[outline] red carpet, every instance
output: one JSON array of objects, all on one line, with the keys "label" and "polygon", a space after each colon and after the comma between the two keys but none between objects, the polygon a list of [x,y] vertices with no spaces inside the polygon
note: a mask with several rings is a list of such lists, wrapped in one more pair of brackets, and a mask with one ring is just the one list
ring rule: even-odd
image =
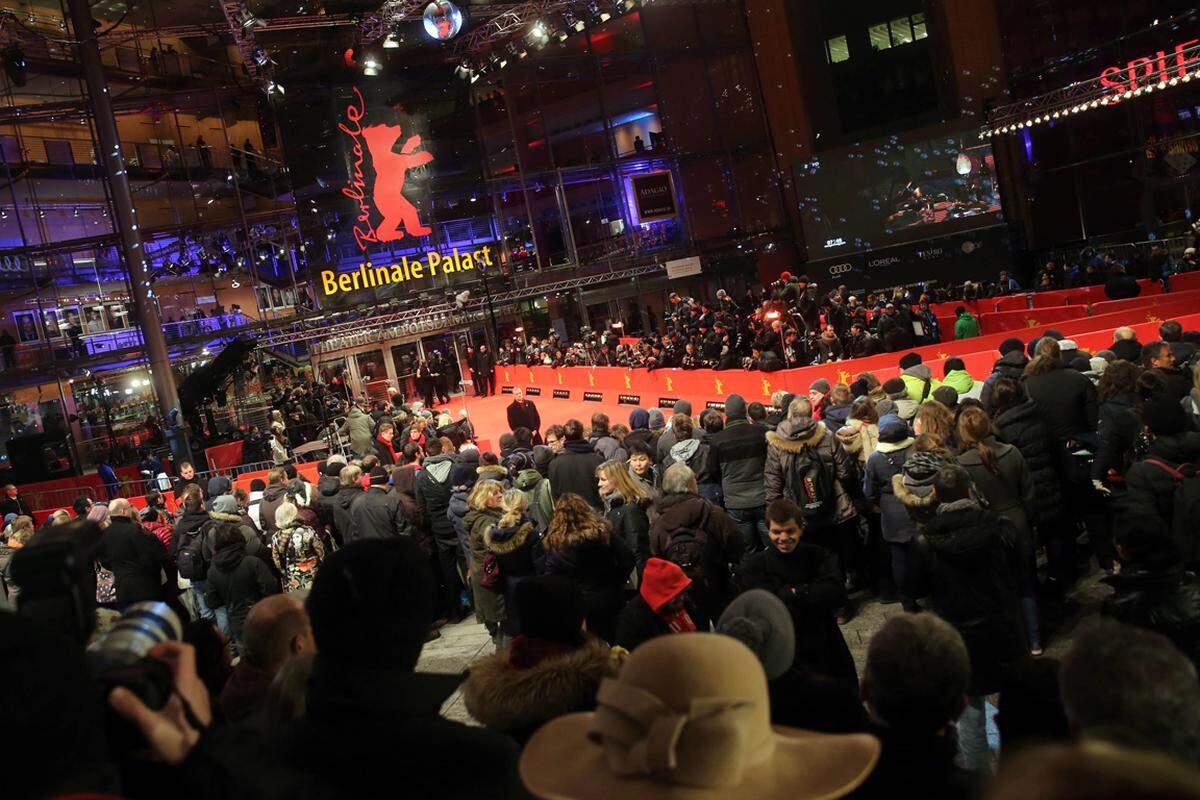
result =
[{"label": "red carpet", "polygon": [[[464,407],[464,402],[478,438],[487,441],[491,450],[498,453],[500,435],[509,432],[506,410],[513,400],[512,395],[497,394],[489,397],[452,397],[449,404],[435,406],[439,410],[446,410],[457,418],[459,413]],[[572,418],[578,419],[587,427],[594,412],[608,413],[612,424],[621,423],[628,425],[629,414],[636,406],[539,397],[531,399],[538,409],[542,423],[541,432],[553,424],[561,424]],[[670,417],[670,409],[664,409],[664,415]],[[648,410],[650,406],[642,406]]]}]

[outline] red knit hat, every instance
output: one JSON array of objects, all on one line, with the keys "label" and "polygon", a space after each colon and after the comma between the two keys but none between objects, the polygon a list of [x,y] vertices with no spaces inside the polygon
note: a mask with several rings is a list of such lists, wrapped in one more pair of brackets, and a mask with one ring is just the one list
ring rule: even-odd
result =
[{"label": "red knit hat", "polygon": [[686,590],[692,581],[677,564],[660,558],[650,558],[646,564],[639,591],[642,597],[655,612]]}]

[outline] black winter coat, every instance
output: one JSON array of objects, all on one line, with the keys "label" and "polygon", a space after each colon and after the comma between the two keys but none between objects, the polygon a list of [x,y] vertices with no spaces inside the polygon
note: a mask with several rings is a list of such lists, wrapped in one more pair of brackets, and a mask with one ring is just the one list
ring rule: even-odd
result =
[{"label": "black winter coat", "polygon": [[180,542],[182,537],[198,530],[210,521],[209,513],[202,508],[195,511],[184,511],[176,521],[168,553],[168,559],[172,564],[176,563]]},{"label": "black winter coat", "polygon": [[1160,633],[1168,637],[1195,665],[1200,666],[1200,578],[1180,564],[1176,554],[1172,552],[1164,557],[1143,560],[1137,559],[1122,563],[1120,573],[1102,579],[1114,588],[1115,594],[1105,602],[1104,612],[1123,622]]},{"label": "black winter coat", "polygon": [[424,519],[428,521],[430,532],[438,543],[446,547],[453,546],[457,547],[457,539],[453,526],[447,516],[452,490],[452,477],[455,460],[453,454],[441,454],[425,460],[416,478],[415,497]]},{"label": "black winter coat", "polygon": [[[745,551],[743,535],[727,512],[699,495],[684,493],[664,495],[654,504],[658,514],[651,525],[650,552],[652,556],[666,559],[668,549],[676,534],[683,529],[699,530],[703,524],[706,535],[708,563],[704,566],[707,574],[703,581],[693,579],[689,593],[699,612],[698,626],[707,621],[715,623],[733,595],[731,567],[740,563]],[[707,508],[707,523],[704,522]]]},{"label": "black winter coat", "polygon": [[994,409],[991,399],[991,394],[997,380],[1002,377],[1007,377],[1020,381],[1023,375],[1028,359],[1021,350],[1013,350],[994,362],[993,371],[985,380],[980,393],[980,401],[989,414],[993,413]]},{"label": "black winter coat", "polygon": [[208,575],[208,588],[204,595],[209,608],[227,607],[230,634],[235,640],[240,637],[245,620],[252,606],[265,597],[280,592],[280,582],[261,559],[246,554],[244,541],[216,550]]},{"label": "black winter coat", "polygon": [[1050,371],[1042,374],[1025,376],[1025,391],[1035,403],[1057,440],[1062,441],[1076,435],[1094,432],[1097,427],[1099,410],[1095,385],[1084,374],[1057,363]]},{"label": "black winter coat", "polygon": [[[1132,464],[1126,472],[1126,492],[1120,506],[1124,512],[1132,514],[1157,514],[1168,532],[1172,527],[1175,493],[1175,480],[1171,474],[1145,459]],[[1157,437],[1151,443],[1148,458],[1164,462],[1175,469],[1183,463],[1200,461],[1200,432],[1189,431],[1181,434]],[[1186,560],[1194,559],[1200,552],[1200,546],[1195,543],[1178,543],[1183,545],[1183,554]]]},{"label": "black winter coat", "polygon": [[796,647],[793,668],[818,673],[857,687],[857,675],[852,657],[835,619],[835,611],[846,603],[846,595],[836,554],[820,546],[800,542],[792,553],[784,554],[773,547],[764,551],[747,555],[739,570],[740,582],[743,590],[763,589],[779,597],[788,608],[795,629]]},{"label": "black winter coat", "polygon": [[486,728],[468,726],[440,717],[440,707],[459,685],[461,677],[326,662],[318,655],[309,684],[306,716],[288,725],[278,737],[286,772],[306,777],[305,785],[317,796],[348,800],[377,795],[380,787],[394,782],[397,775],[404,775],[404,795],[415,800],[431,800],[454,797],[500,800],[526,797],[515,770],[519,751],[512,739]]},{"label": "black winter coat", "polygon": [[510,430],[514,431],[518,428],[523,427],[528,428],[533,434],[539,434],[541,425],[540,416],[535,404],[526,398],[522,403],[515,400],[507,407],[507,419]]},{"label": "black winter coat", "polygon": [[352,514],[352,505],[355,499],[364,491],[360,485],[342,486],[333,499],[333,521],[332,532],[336,541],[340,543],[351,541],[355,538],[355,521]]},{"label": "black winter coat", "polygon": [[317,484],[314,505],[318,518],[327,530],[332,530],[334,522],[334,499],[340,490],[340,479],[322,475]]},{"label": "black winter coat", "polygon": [[384,487],[373,486],[358,495],[351,503],[350,514],[353,524],[353,534],[345,539],[345,543],[369,538],[389,538],[412,533],[402,502],[399,496],[390,492]]},{"label": "black winter coat", "polygon": [[767,455],[766,428],[750,422],[738,420],[727,423],[725,429],[708,437],[712,468],[720,477],[725,509],[752,509],[766,504],[762,477]]},{"label": "black winter coat", "polygon": [[623,539],[630,550],[634,553],[637,569],[640,576],[650,555],[649,528],[650,524],[645,503],[627,503],[615,493],[606,499],[607,510],[605,515],[610,524],[615,535]]},{"label": "black winter coat", "polygon": [[1142,424],[1134,409],[1135,398],[1129,393],[1122,393],[1101,402],[1099,406],[1098,437],[1098,445],[1092,471],[1092,479],[1103,480],[1111,469],[1122,475],[1130,464],[1134,444],[1138,434],[1142,428]]},{"label": "black winter coat", "polygon": [[596,470],[604,460],[603,456],[595,452],[586,440],[573,440],[565,442],[563,449],[550,463],[549,477],[552,493],[556,501],[565,494],[572,493],[580,496],[597,511],[603,511],[603,506],[598,491]]},{"label": "black winter coat", "polygon": [[1024,458],[1035,487],[1034,522],[1040,525],[1059,517],[1062,511],[1062,486],[1056,464],[1057,442],[1053,440],[1050,430],[1040,416],[1037,406],[1032,400],[998,413],[993,420],[998,440],[1016,447]]},{"label": "black winter coat", "polygon": [[624,600],[624,587],[634,567],[635,557],[621,538],[614,535],[608,541],[586,540],[572,542],[560,550],[550,550],[546,557],[545,574],[560,575],[575,582],[583,594],[587,629],[602,639],[611,643],[615,634],[615,622]]},{"label": "black winter coat", "polygon": [[925,588],[932,597],[934,611],[957,629],[963,637],[970,657],[972,674],[968,694],[975,696],[999,691],[1002,674],[1002,664],[1020,659],[1025,653],[1025,640],[1019,601],[1017,554],[1011,524],[993,512],[981,508],[972,500],[942,504],[918,537],[915,583]]},{"label": "black winter coat", "polygon": [[648,640],[671,633],[670,628],[665,620],[651,609],[649,605],[639,593],[630,599],[621,610],[616,620],[615,637],[612,643],[631,652],[638,646]]},{"label": "black winter coat", "polygon": [[131,519],[117,516],[111,518],[111,523],[104,533],[98,555],[102,565],[114,574],[117,604],[122,607],[135,602],[162,599],[162,574],[165,564],[161,545],[155,536]]}]

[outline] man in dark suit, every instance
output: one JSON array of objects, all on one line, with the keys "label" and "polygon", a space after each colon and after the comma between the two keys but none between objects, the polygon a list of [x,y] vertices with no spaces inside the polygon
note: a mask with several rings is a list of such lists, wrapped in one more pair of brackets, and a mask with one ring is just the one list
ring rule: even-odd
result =
[{"label": "man in dark suit", "polygon": [[31,512],[28,505],[23,498],[20,497],[17,487],[12,484],[5,485],[5,497],[0,503],[0,518],[9,514],[32,516]]},{"label": "man in dark suit", "polygon": [[540,427],[540,415],[535,405],[532,401],[525,399],[522,387],[514,387],[514,400],[507,408],[507,417],[510,428],[514,432],[520,428],[525,428],[533,432],[533,444],[541,444]]}]

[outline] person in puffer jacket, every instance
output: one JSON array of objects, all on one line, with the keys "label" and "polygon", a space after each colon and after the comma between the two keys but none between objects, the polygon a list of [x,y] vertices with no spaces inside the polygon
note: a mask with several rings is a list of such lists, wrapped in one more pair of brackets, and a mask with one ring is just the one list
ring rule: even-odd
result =
[{"label": "person in puffer jacket", "polygon": [[456,462],[455,454],[442,452],[442,443],[438,440],[432,440],[425,445],[426,456],[416,477],[414,493],[416,503],[432,537],[438,565],[438,587],[441,598],[441,613],[447,620],[458,621],[463,617],[461,569],[462,560],[456,531],[448,514],[453,487],[453,473]]},{"label": "person in puffer jacket", "polygon": [[837,432],[838,439],[849,456],[858,461],[860,473],[864,471],[870,455],[876,450],[879,440],[878,413],[873,402],[867,399],[853,403],[848,421]]},{"label": "person in puffer jacket", "polygon": [[715,475],[711,461],[711,449],[707,442],[693,437],[693,424],[691,418],[677,415],[672,420],[672,428],[676,433],[678,440],[669,450],[661,465],[660,474],[664,474],[673,463],[680,462],[687,464],[696,474],[700,495],[715,503],[721,504],[721,490],[719,473]]},{"label": "person in puffer jacket", "polygon": [[900,358],[899,365],[902,371],[901,378],[905,386],[906,392],[909,398],[916,403],[924,402],[932,397],[932,392],[942,384],[933,377],[932,372],[928,366],[922,363],[922,357],[913,351]]},{"label": "person in puffer jacket", "polygon": [[544,535],[549,528],[550,521],[553,515],[553,499],[550,489],[549,479],[543,476],[539,470],[535,468],[521,470],[516,476],[513,482],[513,486],[524,493],[526,501],[526,514],[534,523],[540,535]]},{"label": "person in puffer jacket", "polygon": [[610,419],[606,414],[598,412],[591,417],[591,434],[588,440],[594,450],[602,456],[607,461],[615,458],[623,461],[628,458],[628,453],[618,440],[610,433]]},{"label": "person in puffer jacket", "polygon": [[[886,401],[893,404],[894,413],[903,420],[910,423],[915,416],[919,404],[909,396],[907,387],[903,379],[898,377],[887,380],[882,387],[886,395]],[[882,406],[883,401],[878,401],[881,405],[881,413],[884,413]]]},{"label": "person in puffer jacket", "polygon": [[243,626],[250,609],[254,604],[266,596],[280,592],[280,584],[264,561],[246,553],[246,541],[236,523],[223,523],[218,526],[214,538],[214,555],[208,574],[208,587],[205,593],[205,601],[211,609],[226,608],[228,615],[228,636],[234,640],[240,639]]},{"label": "person in puffer jacket", "polygon": [[892,487],[896,497],[900,500],[913,523],[920,529],[933,518],[938,501],[933,492],[933,482],[939,470],[952,462],[950,454],[939,446],[931,436],[924,435],[916,437],[900,472],[892,477]]},{"label": "person in puffer jacket", "polygon": [[476,464],[471,462],[462,462],[455,465],[452,475],[452,489],[446,513],[447,518],[452,526],[459,550],[458,557],[461,563],[466,563],[470,553],[469,542],[469,529],[464,521],[469,510],[468,497],[479,478]]},{"label": "person in puffer jacket", "polygon": [[910,591],[912,543],[918,530],[906,511],[905,505],[894,489],[894,478],[900,476],[914,441],[908,425],[896,415],[887,415],[879,419],[879,440],[876,448],[867,461],[864,478],[864,492],[868,500],[879,509],[882,539],[887,544],[890,555],[892,577],[906,611],[919,611]]},{"label": "person in puffer jacket", "polygon": [[[501,518],[485,532],[482,543],[486,552],[494,556],[498,563],[502,580],[504,584],[505,608],[512,608],[514,595],[520,583],[541,573],[544,566],[545,552],[536,523],[526,513],[526,502],[524,493],[518,489],[510,489],[501,496]],[[502,633],[507,637],[512,638],[519,634],[515,617],[507,613],[500,624]]]},{"label": "person in puffer jacket", "polygon": [[943,367],[944,375],[941,384],[954,389],[960,399],[968,397],[973,398],[978,398],[982,390],[982,385],[975,381],[965,368],[965,364],[961,358],[952,357],[945,360]]},{"label": "person in puffer jacket", "polygon": [[835,434],[846,424],[852,409],[853,396],[848,385],[840,382],[832,387],[828,396],[829,401],[821,418],[829,431]]},{"label": "person in puffer jacket", "polygon": [[1025,353],[1025,345],[1020,339],[1013,337],[1003,341],[998,348],[1001,357],[994,363],[992,372],[984,381],[980,390],[979,399],[983,403],[985,410],[991,414],[995,412],[992,391],[996,381],[1003,377],[1021,380],[1029,360]]}]

